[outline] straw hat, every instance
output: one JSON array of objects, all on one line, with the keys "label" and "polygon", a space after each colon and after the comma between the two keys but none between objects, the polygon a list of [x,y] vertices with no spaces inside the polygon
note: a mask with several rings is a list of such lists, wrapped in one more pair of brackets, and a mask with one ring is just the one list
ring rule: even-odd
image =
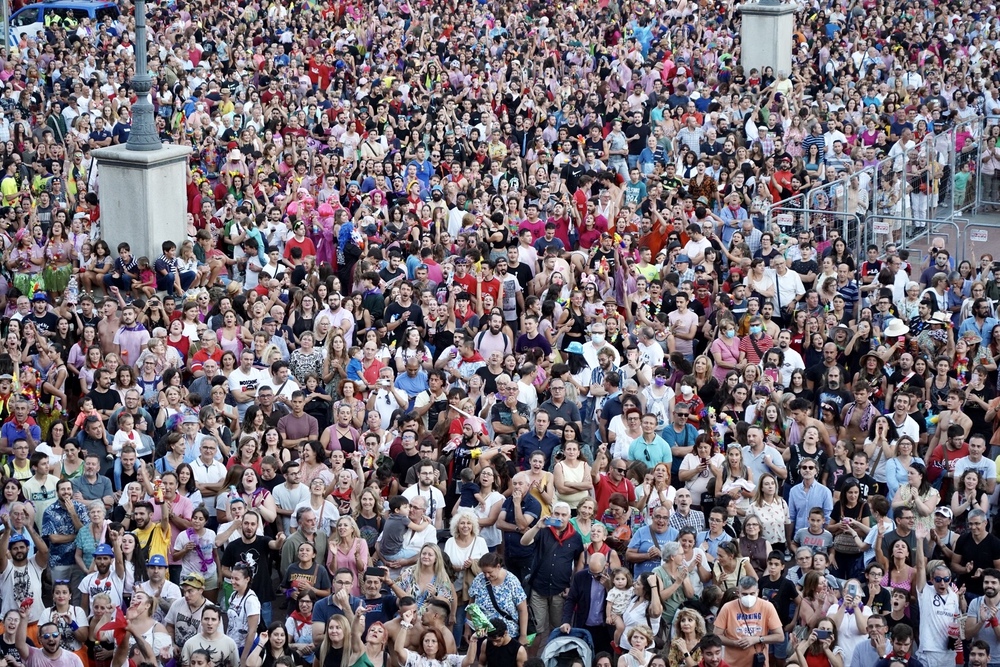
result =
[{"label": "straw hat", "polygon": [[900,337],[906,335],[910,330],[908,326],[899,318],[893,318],[885,329],[883,334],[887,337]]}]

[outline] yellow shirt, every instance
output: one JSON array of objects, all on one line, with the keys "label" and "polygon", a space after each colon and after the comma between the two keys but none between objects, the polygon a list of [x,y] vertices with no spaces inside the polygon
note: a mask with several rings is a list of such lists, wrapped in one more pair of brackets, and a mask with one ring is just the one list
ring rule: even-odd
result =
[{"label": "yellow shirt", "polygon": [[3,196],[3,201],[4,205],[11,205],[17,200],[17,196],[20,190],[18,183],[15,177],[5,177],[0,183],[0,192]]},{"label": "yellow shirt", "polygon": [[159,523],[151,524],[144,529],[135,528],[133,531],[137,537],[139,549],[143,549],[148,543],[148,556],[161,555],[166,559],[169,559],[170,537],[170,531],[165,535],[161,526]]}]

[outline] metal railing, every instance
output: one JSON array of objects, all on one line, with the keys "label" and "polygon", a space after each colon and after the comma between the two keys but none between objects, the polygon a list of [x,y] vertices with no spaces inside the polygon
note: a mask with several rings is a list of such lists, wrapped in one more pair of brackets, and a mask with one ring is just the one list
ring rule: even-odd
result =
[{"label": "metal railing", "polygon": [[[837,229],[854,253],[862,252],[869,243],[884,244],[890,240],[905,248],[931,233],[938,224],[978,208],[981,189],[977,178],[982,142],[983,127],[981,119],[972,119],[936,135],[929,135],[903,151],[894,144],[887,157],[859,171],[844,173],[837,179],[819,184],[806,191],[772,205],[768,213],[768,222],[777,224],[784,233],[809,229],[819,238],[826,238],[831,229]],[[997,194],[1000,199],[1000,180],[997,181]]]}]

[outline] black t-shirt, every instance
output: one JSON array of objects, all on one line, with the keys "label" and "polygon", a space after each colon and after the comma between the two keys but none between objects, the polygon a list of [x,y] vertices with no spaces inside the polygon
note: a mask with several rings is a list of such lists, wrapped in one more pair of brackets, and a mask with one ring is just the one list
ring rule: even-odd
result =
[{"label": "black t-shirt", "polygon": [[900,368],[898,369],[889,377],[888,384],[895,387],[898,390],[901,386],[920,390],[924,389],[926,382],[925,378],[916,373],[911,370],[908,375],[904,375]]},{"label": "black t-shirt", "polygon": [[879,482],[877,482],[870,474],[866,474],[862,477],[858,478],[853,475],[847,475],[841,478],[839,485],[836,487],[836,491],[842,491],[845,484],[849,481],[855,481],[859,484],[862,502],[872,495],[880,494],[884,495],[886,491]]},{"label": "black t-shirt", "polygon": [[483,366],[476,370],[475,374],[481,377],[484,382],[483,393],[486,395],[497,392],[497,388],[496,379],[503,371],[502,367],[500,373],[495,374],[490,370],[488,366]]},{"label": "black t-shirt", "polygon": [[773,604],[783,625],[790,623],[792,619],[791,607],[797,596],[797,588],[783,574],[777,581],[773,581],[769,576],[763,576],[759,581],[761,597]]},{"label": "black t-shirt", "polygon": [[109,390],[102,393],[94,389],[87,395],[91,399],[96,410],[100,411],[105,410],[112,411],[121,401],[120,396],[117,391]]},{"label": "black t-shirt", "polygon": [[826,484],[831,490],[840,488],[842,479],[848,474],[848,470],[846,466],[842,466],[837,462],[835,458],[831,457],[826,463],[823,470],[826,476]]},{"label": "black t-shirt", "polygon": [[[819,266],[816,260],[814,259],[806,261],[800,259],[793,262],[790,267],[793,272],[798,274],[805,275],[810,273],[819,274]],[[805,289],[811,289],[816,280],[807,282],[804,280],[802,281]]]},{"label": "black t-shirt", "polygon": [[241,536],[226,547],[221,560],[222,565],[230,568],[239,563],[247,565],[251,574],[251,587],[257,594],[261,602],[272,602],[275,598],[271,579],[270,562],[271,550],[269,546],[271,538],[266,536],[256,536],[248,545]]},{"label": "black t-shirt", "polygon": [[391,285],[392,281],[398,278],[405,278],[405,270],[401,264],[394,273],[388,265],[379,271],[379,276],[387,285]]},{"label": "black t-shirt", "polygon": [[887,614],[891,609],[891,595],[885,587],[881,587],[878,593],[872,598],[868,584],[862,586],[863,597],[866,605],[871,609],[874,614],[880,615]]},{"label": "black t-shirt", "polygon": [[968,592],[978,596],[983,595],[982,577],[981,572],[977,577],[976,571],[995,567],[995,561],[1000,559],[1000,538],[988,533],[984,539],[977,544],[970,533],[965,533],[959,537],[955,544],[954,550],[961,558],[961,562],[963,566],[971,562],[974,566],[972,572],[960,575],[960,585],[964,584]]},{"label": "black t-shirt", "polygon": [[561,170],[561,178],[565,181],[567,189],[570,193],[575,193],[579,186],[579,179],[586,171],[582,163],[573,164],[572,162],[568,162]]},{"label": "black t-shirt", "polygon": [[393,475],[397,477],[401,482],[405,480],[405,476],[408,470],[422,460],[421,456],[417,453],[408,456],[404,451],[397,456],[393,464],[392,469]]},{"label": "black t-shirt", "polygon": [[389,324],[402,318],[403,314],[409,311],[409,317],[406,323],[400,325],[390,332],[392,339],[398,343],[402,340],[403,335],[409,326],[423,327],[424,324],[422,311],[420,307],[413,303],[408,307],[404,307],[397,302],[394,302],[386,307],[384,317],[385,324]]},{"label": "black t-shirt", "polygon": [[54,333],[58,322],[59,318],[55,313],[47,312],[41,316],[37,316],[34,312],[30,312],[24,319],[32,322],[40,333]]}]

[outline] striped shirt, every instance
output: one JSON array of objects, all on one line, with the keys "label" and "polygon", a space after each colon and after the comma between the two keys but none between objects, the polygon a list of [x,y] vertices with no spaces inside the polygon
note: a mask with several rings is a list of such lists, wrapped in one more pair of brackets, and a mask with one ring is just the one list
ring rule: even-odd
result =
[{"label": "striped shirt", "polygon": [[858,301],[860,297],[859,288],[857,282],[853,280],[849,280],[845,285],[837,285],[837,292],[843,296],[846,304],[850,307],[853,307]]}]

